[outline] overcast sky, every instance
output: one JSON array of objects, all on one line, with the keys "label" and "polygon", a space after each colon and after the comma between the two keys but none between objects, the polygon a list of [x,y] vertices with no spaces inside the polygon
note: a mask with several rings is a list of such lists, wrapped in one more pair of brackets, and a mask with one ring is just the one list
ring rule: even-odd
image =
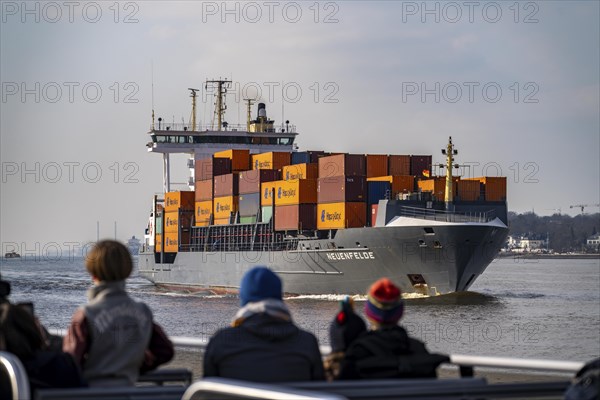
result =
[{"label": "overcast sky", "polygon": [[[459,151],[458,163],[471,165],[461,172],[472,175],[503,175],[508,177],[509,210],[549,215],[559,210],[574,215],[581,211],[569,205],[600,203],[599,42],[599,1],[476,2],[231,2],[38,2],[2,1],[0,68],[2,91],[0,123],[2,175],[1,192],[1,233],[2,252],[17,242],[21,252],[74,242],[96,239],[96,222],[100,222],[100,237],[113,237],[116,220],[120,239],[143,236],[153,194],[162,191],[161,156],[146,152],[152,107],[152,70],[156,116],[175,122],[189,121],[191,105],[187,87],[203,88],[205,79],[230,78],[236,83],[228,98],[228,123],[245,122],[245,108],[240,97],[261,94],[270,117],[281,123],[282,115],[298,128],[300,150],[321,149],[343,152],[402,154],[433,154],[435,161],[443,162],[440,150],[451,135]],[[201,92],[198,114],[201,123],[210,122],[213,99]],[[188,174],[184,156],[172,163],[175,180],[183,183]]]}]

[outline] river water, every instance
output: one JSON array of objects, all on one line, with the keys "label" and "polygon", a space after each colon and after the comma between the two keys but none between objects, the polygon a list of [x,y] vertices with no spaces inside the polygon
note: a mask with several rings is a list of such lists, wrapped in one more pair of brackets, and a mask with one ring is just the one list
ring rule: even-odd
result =
[{"label": "river water", "polygon": [[[586,361],[600,356],[600,259],[572,260],[528,260],[507,258],[494,261],[472,287],[470,292],[424,299],[406,299],[405,313],[401,322],[412,335],[423,340],[431,351],[456,354],[517,357],[576,361]],[[86,289],[92,285],[81,258],[29,258],[19,259],[1,259],[0,264],[2,278],[12,283],[12,302],[33,301],[37,315],[46,327],[65,330],[77,306],[86,302]],[[134,273],[128,281],[128,289],[134,297],[147,303],[153,311],[155,319],[171,335],[207,338],[218,328],[229,324],[239,305],[238,297],[174,293],[160,290]],[[322,344],[328,344],[328,325],[338,307],[338,296],[295,296],[286,300],[298,325],[314,333]],[[361,314],[365,299],[358,298],[356,303]]]}]

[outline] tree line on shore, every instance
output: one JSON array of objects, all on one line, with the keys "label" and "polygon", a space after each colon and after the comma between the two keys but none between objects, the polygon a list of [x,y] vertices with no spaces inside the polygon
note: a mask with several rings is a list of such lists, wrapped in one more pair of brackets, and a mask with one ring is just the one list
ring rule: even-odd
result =
[{"label": "tree line on shore", "polygon": [[513,236],[524,236],[529,237],[534,236],[538,238],[549,239],[549,248],[557,252],[583,251],[586,252],[597,250],[586,246],[586,242],[589,237],[598,233],[600,226],[600,213],[590,214],[581,214],[574,217],[568,215],[556,213],[550,216],[539,216],[532,212],[520,214],[509,212],[508,217],[510,232],[509,234]]}]

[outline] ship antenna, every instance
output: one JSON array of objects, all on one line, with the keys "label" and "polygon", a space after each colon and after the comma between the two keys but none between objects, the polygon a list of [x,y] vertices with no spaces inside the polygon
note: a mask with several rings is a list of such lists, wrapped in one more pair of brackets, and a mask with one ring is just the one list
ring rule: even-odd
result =
[{"label": "ship antenna", "polygon": [[155,118],[154,99],[154,89],[153,70],[153,61],[151,61],[151,89],[152,109],[152,131],[154,131],[155,127]]},{"label": "ship antenna", "polygon": [[445,202],[446,208],[449,212],[452,208],[453,194],[453,180],[452,169],[454,166],[454,156],[458,154],[458,151],[454,147],[451,136],[450,137],[446,149],[442,149],[442,154],[446,154],[446,173]]},{"label": "ship antenna", "polygon": [[191,127],[191,131],[196,131],[196,103],[197,93],[200,89],[189,88],[187,89],[191,91],[192,104]]},{"label": "ship antenna", "polygon": [[228,89],[233,81],[229,80],[217,79],[219,80],[207,80],[206,84],[217,84],[217,92],[216,94],[217,98],[215,106],[215,114],[217,117],[218,126],[217,130],[220,131],[222,130],[222,125],[225,113],[227,107],[225,101],[225,97]]}]

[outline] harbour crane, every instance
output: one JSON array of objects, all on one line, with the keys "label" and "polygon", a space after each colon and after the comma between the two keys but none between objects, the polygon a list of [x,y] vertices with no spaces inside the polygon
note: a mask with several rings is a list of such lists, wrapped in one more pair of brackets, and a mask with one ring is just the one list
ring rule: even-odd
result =
[{"label": "harbour crane", "polygon": [[584,211],[585,207],[600,207],[600,204],[580,204],[576,205],[570,205],[570,208],[577,208],[575,207],[581,208],[581,214],[584,214]]}]

